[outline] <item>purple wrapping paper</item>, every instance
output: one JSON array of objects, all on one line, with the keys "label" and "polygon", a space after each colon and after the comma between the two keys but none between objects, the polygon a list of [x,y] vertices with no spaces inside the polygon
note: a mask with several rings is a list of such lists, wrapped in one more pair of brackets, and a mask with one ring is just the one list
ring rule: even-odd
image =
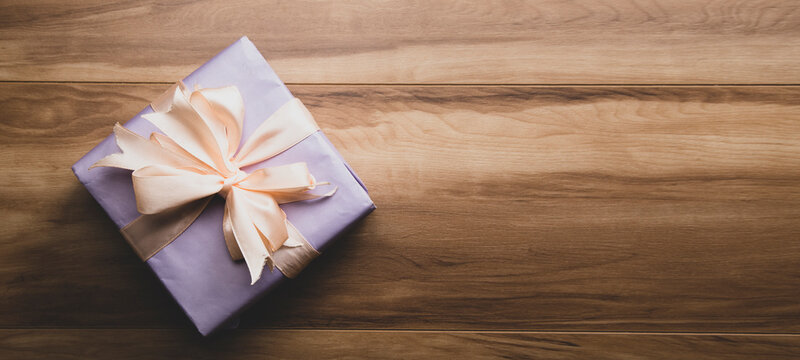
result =
[{"label": "purple wrapping paper", "polygon": [[[267,268],[258,282],[251,286],[248,270],[243,261],[234,262],[228,253],[222,231],[224,200],[216,196],[195,222],[176,239],[146,262],[202,334],[207,335],[229,323],[235,322],[241,312],[284,280],[283,274],[276,269],[271,273]],[[288,218],[305,237],[312,246],[321,252],[350,225],[376,209],[363,184],[322,132],[318,131],[284,152],[266,161],[243,168],[248,173],[259,168],[304,161],[318,181],[328,181],[339,187],[333,197],[281,205]],[[259,124],[293,97],[251,42],[245,36],[182,80],[190,89],[197,85],[208,88],[236,85],[241,92],[245,106],[245,115],[242,144]],[[76,163],[72,168],[76,176],[105,210],[118,227],[123,227],[139,216],[132,187],[131,171],[117,168],[103,168],[87,169],[96,161],[112,153],[120,152],[113,137],[109,136]],[[158,129],[140,116],[153,111],[149,106],[126,123],[125,127],[145,137]]]}]

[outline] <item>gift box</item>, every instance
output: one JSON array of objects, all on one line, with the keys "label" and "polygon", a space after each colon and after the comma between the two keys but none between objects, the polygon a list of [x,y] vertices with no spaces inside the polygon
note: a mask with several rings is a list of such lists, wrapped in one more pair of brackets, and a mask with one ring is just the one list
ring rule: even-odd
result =
[{"label": "gift box", "polygon": [[[226,198],[217,194],[207,197],[198,216],[170,242],[153,248],[153,253],[143,258],[147,264],[202,334],[206,335],[235,322],[244,310],[288,277],[278,268],[264,269],[257,281],[245,261],[233,259],[231,254],[239,250],[229,248],[231,239],[226,239],[231,230],[224,227],[228,218]],[[317,130],[288,148],[265,160],[240,168],[246,175],[265,169],[304,162],[313,178],[326,181],[336,188],[335,192],[319,198],[280,204],[286,218],[314,250],[321,252],[349,227],[375,209],[364,185],[321,131]],[[239,150],[265,121],[269,121],[294,100],[293,96],[251,42],[244,36],[181,81],[185,89],[235,88],[241,96],[244,111]],[[134,192],[134,181],[131,170],[112,167],[89,167],[103,159],[122,150],[113,133],[78,161],[71,169],[118,227],[125,230],[138,219],[149,216],[140,213],[145,191]],[[125,124],[124,128],[147,139],[152,134],[164,134],[163,129],[148,121],[158,103],[170,98],[175,91],[174,87]],[[290,116],[287,127],[295,126]],[[252,212],[248,216],[255,218],[260,215]],[[146,182],[140,178],[138,187]],[[147,237],[148,231],[139,231]],[[125,134],[119,129],[118,137]],[[278,246],[282,251],[288,248]]]}]

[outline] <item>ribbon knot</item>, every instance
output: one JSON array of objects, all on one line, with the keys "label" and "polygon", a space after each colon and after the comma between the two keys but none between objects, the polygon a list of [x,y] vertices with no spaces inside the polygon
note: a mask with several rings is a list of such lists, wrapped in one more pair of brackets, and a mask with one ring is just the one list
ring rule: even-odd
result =
[{"label": "ribbon knot", "polygon": [[227,198],[233,186],[239,183],[243,180],[248,177],[248,174],[240,169],[237,169],[237,172],[232,176],[226,177],[223,181],[222,188],[219,193],[223,198]]},{"label": "ribbon knot", "polygon": [[336,188],[321,196],[309,192],[318,186],[331,184],[317,182],[303,162],[268,168],[260,168],[248,174],[240,168],[259,163],[280,153],[304,139],[319,129],[312,116],[297,98],[290,100],[257,127],[240,148],[244,116],[244,101],[235,86],[190,91],[179,82],[150,106],[156,111],[143,116],[163,133],[152,133],[148,140],[116,123],[113,134],[122,153],[112,154],[96,162],[92,167],[106,166],[133,170],[132,177],[138,212],[144,214],[122,229],[123,234],[144,261],[177,237],[198,217],[213,195],[220,194],[225,200],[223,232],[228,250],[234,260],[245,259],[253,284],[260,278],[264,265],[277,266],[286,276],[293,277],[318,254],[287,219],[279,204],[332,196]]}]

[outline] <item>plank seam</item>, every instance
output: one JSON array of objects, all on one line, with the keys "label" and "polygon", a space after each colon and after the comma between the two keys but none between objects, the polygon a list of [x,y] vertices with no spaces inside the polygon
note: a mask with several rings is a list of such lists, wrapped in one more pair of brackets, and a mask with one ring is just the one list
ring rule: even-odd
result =
[{"label": "plank seam", "polygon": [[[607,335],[611,336],[620,335],[661,336],[724,336],[785,337],[800,337],[800,333],[739,332],[682,332],[660,331],[560,331],[538,330],[459,330],[437,329],[356,329],[318,328],[239,328],[234,331],[259,331],[322,332],[377,333],[427,333],[480,334],[542,334],[565,335]],[[50,327],[25,326],[21,327],[0,327],[0,331],[11,330],[128,330],[151,330],[182,331],[191,331],[191,328],[174,328],[120,327]]]},{"label": "plank seam", "polygon": [[[345,86],[368,87],[386,86],[403,87],[557,87],[613,87],[617,88],[628,87],[674,87],[678,88],[685,87],[799,87],[800,83],[772,84],[767,83],[751,84],[719,84],[707,83],[685,84],[661,84],[657,83],[647,84],[633,83],[627,84],[587,83],[561,83],[557,84],[537,83],[523,83],[519,84],[513,83],[432,83],[307,83],[303,82],[297,83],[287,81],[286,86]],[[97,85],[170,85],[174,82],[120,81],[36,81],[14,80],[0,80],[0,84],[58,84]]]}]

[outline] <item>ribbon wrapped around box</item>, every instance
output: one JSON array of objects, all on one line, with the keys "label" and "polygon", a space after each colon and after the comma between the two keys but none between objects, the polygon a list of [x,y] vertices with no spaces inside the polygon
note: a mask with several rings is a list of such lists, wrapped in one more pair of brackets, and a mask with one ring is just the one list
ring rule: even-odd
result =
[{"label": "ribbon wrapped around box", "polygon": [[345,230],[375,208],[362,183],[319,129],[311,115],[298,99],[294,98],[250,41],[242,38],[167,91],[124,126],[116,125],[113,133],[73,166],[75,174],[111,217],[136,252],[149,266],[202,334],[206,335],[236,320],[245,309],[287,277],[293,277]]}]

